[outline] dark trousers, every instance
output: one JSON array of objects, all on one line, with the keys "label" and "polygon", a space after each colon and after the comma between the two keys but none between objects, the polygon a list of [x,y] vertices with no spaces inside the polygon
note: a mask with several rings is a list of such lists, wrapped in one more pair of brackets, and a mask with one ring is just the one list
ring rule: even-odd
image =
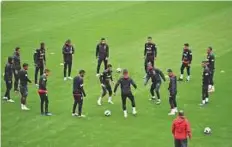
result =
[{"label": "dark trousers", "polygon": [[72,61],[67,61],[69,62],[64,62],[64,68],[63,73],[65,78],[67,76],[66,72],[67,74],[67,68],[68,70],[68,76],[70,77],[71,76],[72,66]]},{"label": "dark trousers", "polygon": [[208,85],[203,85],[202,88],[202,100],[205,100],[206,97],[207,99],[209,95],[208,92]]},{"label": "dark trousers", "polygon": [[18,74],[19,70],[14,69],[13,71],[14,75],[14,90],[17,91],[18,91],[19,81],[19,75]]},{"label": "dark trousers", "polygon": [[188,142],[187,139],[181,139],[183,140],[177,139],[174,140],[175,147],[187,147],[188,146]]},{"label": "dark trousers", "polygon": [[40,71],[40,76],[43,75],[44,69],[44,65],[37,65],[35,68],[35,75],[34,80],[35,78],[35,84],[37,84],[38,78],[38,74]]},{"label": "dark trousers", "polygon": [[11,99],[10,96],[10,91],[12,88],[12,80],[7,80],[6,82],[5,80],[6,86],[6,91],[4,96],[8,98],[8,100]]},{"label": "dark trousers", "polygon": [[175,95],[170,95],[169,98],[169,103],[172,110],[174,108],[177,107],[176,97],[176,93]]},{"label": "dark trousers", "polygon": [[97,75],[98,73],[99,75],[100,69],[102,62],[104,62],[104,69],[107,69],[108,59],[107,61],[105,57],[104,59],[99,58],[98,60],[97,71]]},{"label": "dark trousers", "polygon": [[158,99],[160,99],[160,95],[159,91],[161,84],[162,83],[152,83],[150,90],[151,95],[154,96],[155,95],[154,92],[155,91]]},{"label": "dark trousers", "polygon": [[214,79],[213,81],[214,75],[214,70],[215,69],[211,70],[210,75],[210,81],[209,85],[214,85]]},{"label": "dark trousers", "polygon": [[145,59],[144,66],[146,74],[147,72],[147,64],[150,62],[154,68],[154,58],[156,57],[152,56],[147,56]]},{"label": "dark trousers", "polygon": [[73,108],[72,113],[75,113],[76,112],[76,108],[78,104],[78,115],[80,116],[82,113],[83,99],[83,98],[81,94],[73,94],[74,100]]},{"label": "dark trousers", "polygon": [[184,74],[184,70],[186,67],[187,71],[187,75],[190,76],[190,66],[186,64],[182,63],[181,68],[180,67],[181,74]]},{"label": "dark trousers", "polygon": [[26,104],[26,99],[28,95],[28,90],[27,86],[20,86],[21,100],[21,104],[27,105]]},{"label": "dark trousers", "polygon": [[[40,96],[40,101],[41,99],[40,104],[41,114],[45,113],[43,112],[48,113],[48,103],[49,105],[48,95],[45,93],[41,93],[39,94]],[[45,110],[44,108],[45,105]]]},{"label": "dark trousers", "polygon": [[100,97],[104,97],[107,93],[108,90],[109,96],[112,96],[112,89],[110,84],[105,84],[105,87],[102,86],[102,96]]},{"label": "dark trousers", "polygon": [[126,110],[126,99],[129,98],[131,102],[132,107],[135,107],[135,100],[133,95],[131,92],[127,94],[122,93],[121,95],[122,103],[122,107],[123,111]]}]

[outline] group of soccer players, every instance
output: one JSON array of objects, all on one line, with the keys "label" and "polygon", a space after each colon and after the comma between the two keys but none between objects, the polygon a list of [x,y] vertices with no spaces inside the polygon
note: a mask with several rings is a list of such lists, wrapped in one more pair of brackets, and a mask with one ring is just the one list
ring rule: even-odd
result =
[{"label": "group of soccer players", "polygon": [[[96,51],[96,57],[98,60],[96,75],[100,81],[102,89],[102,93],[96,102],[100,106],[104,97],[109,94],[108,103],[113,104],[112,97],[116,92],[119,85],[121,88],[121,92],[122,106],[124,117],[128,116],[126,105],[126,99],[129,98],[132,106],[132,114],[137,114],[135,100],[131,87],[132,85],[136,90],[137,86],[133,79],[129,77],[129,72],[126,68],[122,70],[122,77],[118,79],[113,90],[111,85],[114,84],[112,73],[112,65],[108,63],[109,55],[109,46],[106,42],[106,38],[101,38],[100,43],[97,44]],[[8,61],[5,67],[4,79],[6,84],[6,92],[3,98],[8,102],[14,102],[11,98],[10,94],[13,84],[13,76],[14,78],[14,92],[20,92],[21,96],[21,110],[29,110],[26,103],[28,92],[28,82],[31,83],[27,72],[28,68],[28,64],[24,63],[21,69],[20,47],[16,47],[13,56],[8,57]],[[163,81],[166,81],[164,74],[160,69],[156,67],[155,62],[157,55],[157,49],[156,44],[152,42],[152,37],[148,37],[144,47],[144,68],[146,74],[144,78],[144,85],[147,85],[150,78],[152,83],[151,82],[150,92],[152,101],[156,101],[156,105],[161,103],[160,87]],[[45,43],[42,42],[39,48],[35,50],[34,56],[35,72],[34,81],[38,89],[38,93],[40,97],[40,104],[41,114],[47,116],[53,115],[48,110],[48,103],[47,78],[49,76],[50,70],[46,68],[46,52]],[[192,59],[192,53],[188,43],[184,44],[182,59],[182,64],[180,70],[180,76],[178,80],[171,68],[167,70],[169,78],[169,101],[171,109],[169,115],[174,115],[178,111],[176,99],[177,91],[177,81],[184,81],[184,69],[187,68],[187,76],[186,81],[190,81],[190,70]],[[202,90],[202,100],[201,105],[204,105],[209,102],[209,92],[214,92],[215,89],[213,80],[214,72],[214,66],[215,58],[212,47],[207,47],[207,60],[202,62],[203,69]],[[83,85],[84,85],[84,80],[85,70],[81,69],[78,76],[74,77],[73,82],[73,93],[74,101],[73,105],[72,116],[85,117],[82,113],[83,99],[86,95]],[[65,81],[68,79],[72,80],[71,74],[73,55],[75,50],[70,40],[66,40],[62,49],[64,65],[63,71]],[[104,65],[104,71],[100,73],[100,68],[103,61]],[[40,73],[39,83],[38,81],[38,75]],[[78,111],[76,114],[76,108],[78,105]],[[68,74],[66,73],[68,68]]]}]

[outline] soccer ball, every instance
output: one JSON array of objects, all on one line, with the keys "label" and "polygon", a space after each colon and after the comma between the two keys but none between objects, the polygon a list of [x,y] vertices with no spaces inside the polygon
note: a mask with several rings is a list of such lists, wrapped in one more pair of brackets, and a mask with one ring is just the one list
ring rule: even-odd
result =
[{"label": "soccer ball", "polygon": [[116,71],[117,73],[121,73],[122,69],[121,68],[117,68]]},{"label": "soccer ball", "polygon": [[104,115],[108,117],[111,116],[111,111],[109,110],[105,110]]},{"label": "soccer ball", "polygon": [[211,134],[211,129],[208,127],[207,126],[204,130],[204,133],[207,134]]}]

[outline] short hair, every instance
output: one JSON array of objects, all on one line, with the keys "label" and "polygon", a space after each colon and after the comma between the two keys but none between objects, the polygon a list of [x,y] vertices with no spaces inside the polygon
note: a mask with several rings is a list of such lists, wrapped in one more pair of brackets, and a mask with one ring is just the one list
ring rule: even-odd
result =
[{"label": "short hair", "polygon": [[167,72],[169,73],[173,72],[172,69],[168,69]]},{"label": "short hair", "polygon": [[105,37],[101,38],[101,41],[107,40],[104,38]]},{"label": "short hair", "polygon": [[110,64],[107,65],[108,68],[113,66]]},{"label": "short hair", "polygon": [[152,37],[150,36],[148,37],[146,38],[148,39],[152,39]]},{"label": "short hair", "polygon": [[8,62],[12,62],[13,60],[13,59],[10,55],[8,58]]},{"label": "short hair", "polygon": [[45,69],[44,72],[45,73],[49,73],[51,71],[49,69]]},{"label": "short hair", "polygon": [[211,52],[213,49],[211,46],[207,47],[210,49]]},{"label": "short hair", "polygon": [[80,71],[79,69],[79,74],[84,74],[85,72],[85,70],[81,69]]},{"label": "short hair", "polygon": [[128,72],[128,70],[127,69],[123,69],[123,74],[127,74]]},{"label": "short hair", "polygon": [[21,48],[19,47],[17,47],[16,46],[15,51],[17,51]]},{"label": "short hair", "polygon": [[189,45],[190,44],[186,43],[183,45],[189,47]]},{"label": "short hair", "polygon": [[184,112],[185,111],[181,110],[178,112],[178,116],[184,116]]},{"label": "short hair", "polygon": [[46,44],[43,42],[40,43],[41,46]]},{"label": "short hair", "polygon": [[23,63],[23,67],[28,67],[29,66],[28,63]]}]

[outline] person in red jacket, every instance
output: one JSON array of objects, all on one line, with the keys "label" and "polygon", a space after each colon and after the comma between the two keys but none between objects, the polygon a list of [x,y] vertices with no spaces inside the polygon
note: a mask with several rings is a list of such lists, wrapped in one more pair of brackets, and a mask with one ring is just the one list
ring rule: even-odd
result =
[{"label": "person in red jacket", "polygon": [[172,128],[172,133],[174,137],[175,142],[174,140],[175,147],[187,147],[188,145],[188,137],[190,140],[192,136],[191,131],[190,125],[188,121],[184,116],[184,114],[183,110],[180,110],[178,114],[178,117],[173,121]]}]

